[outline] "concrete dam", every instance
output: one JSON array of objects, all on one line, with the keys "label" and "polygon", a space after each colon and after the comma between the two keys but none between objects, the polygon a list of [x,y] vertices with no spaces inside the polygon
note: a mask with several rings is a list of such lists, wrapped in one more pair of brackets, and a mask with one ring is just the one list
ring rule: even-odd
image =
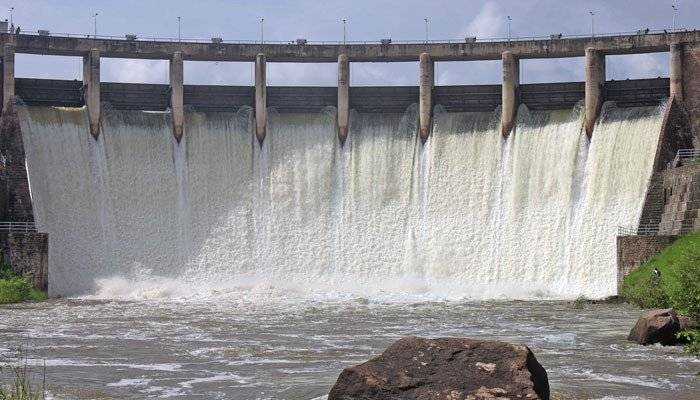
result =
[{"label": "concrete dam", "polygon": [[[274,291],[319,299],[364,297],[434,299],[567,299],[582,296],[597,298],[617,294],[616,243],[617,227],[642,224],[650,178],[674,158],[678,149],[692,148],[700,133],[700,32],[668,33],[467,43],[287,44],[194,43],[2,34],[3,113],[2,134],[4,220],[30,227],[24,235],[39,235],[48,242],[48,258],[37,261],[47,269],[50,295],[125,298],[216,296],[231,290]],[[184,85],[183,60],[247,61],[255,64],[255,86]],[[337,62],[337,87],[267,87],[266,62]],[[170,61],[169,85],[100,82],[100,59],[104,57],[163,59]],[[502,85],[435,86],[434,61],[502,59]],[[420,64],[416,87],[350,87],[351,62],[388,62],[412,60]],[[83,81],[14,78],[14,53],[82,56]],[[605,81],[605,55],[668,51],[669,78]],[[585,82],[519,84],[522,58],[585,57]]]}]

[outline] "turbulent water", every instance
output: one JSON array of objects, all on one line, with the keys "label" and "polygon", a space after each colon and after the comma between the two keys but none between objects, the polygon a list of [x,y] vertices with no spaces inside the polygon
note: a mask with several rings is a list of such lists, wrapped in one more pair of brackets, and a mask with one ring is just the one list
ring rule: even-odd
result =
[{"label": "turbulent water", "polygon": [[270,114],[268,136],[261,148],[253,138],[250,109],[234,113],[188,113],[185,138],[178,145],[172,137],[168,114],[105,110],[99,141],[89,136],[84,109],[26,107],[20,111],[36,218],[40,230],[50,233],[50,292],[55,295],[95,294],[104,298],[204,297],[242,288],[269,287],[314,298],[509,299],[602,297],[616,293],[615,234],[618,225],[634,225],[639,217],[660,131],[662,109],[654,107],[622,109],[607,106],[590,142],[582,132],[580,110],[532,112],[521,106],[515,132],[506,141],[498,134],[496,113],[436,113],[433,135],[424,146],[417,140],[415,107],[402,115],[352,114],[349,141],[342,147],[337,143],[333,110],[317,114]]},{"label": "turbulent water", "polygon": [[[342,370],[378,354],[401,335],[458,336],[501,340],[527,344],[547,371],[552,391],[567,400],[697,400],[700,396],[700,381],[694,376],[700,369],[700,360],[682,354],[680,347],[640,346],[625,339],[640,310],[620,305],[587,305],[582,310],[560,302],[432,302],[389,304],[364,301],[329,302],[281,301],[271,291],[243,292],[234,298],[214,302],[157,300],[131,302],[62,300],[2,307],[0,322],[0,363],[15,355],[19,344],[27,346],[30,365],[46,366],[46,382],[54,400],[171,398],[252,400],[257,399],[322,400]],[[7,370],[0,379],[10,379]]]}]

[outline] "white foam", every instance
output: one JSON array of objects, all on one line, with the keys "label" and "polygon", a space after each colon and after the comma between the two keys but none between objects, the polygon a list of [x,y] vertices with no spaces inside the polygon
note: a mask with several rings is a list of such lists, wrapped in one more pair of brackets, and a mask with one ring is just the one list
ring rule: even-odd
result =
[{"label": "white foam", "polygon": [[565,368],[568,374],[572,376],[593,380],[645,387],[662,389],[677,390],[684,388],[685,386],[673,383],[668,379],[649,376],[628,376],[597,372],[589,369],[575,369]]},{"label": "white foam", "polygon": [[132,379],[122,379],[117,382],[108,383],[107,386],[114,387],[131,387],[129,386],[138,387],[144,387],[148,386],[152,379],[138,378]]},{"label": "white foam", "polygon": [[93,298],[134,300],[233,298],[241,301],[348,300],[362,298],[380,302],[482,299],[565,299],[609,296],[616,292],[615,237],[617,226],[637,223],[651,169],[661,121],[658,109],[605,110],[590,144],[581,130],[582,118],[578,111],[530,113],[521,107],[516,133],[503,142],[497,128],[497,118],[491,113],[436,113],[434,134],[424,147],[416,138],[415,108],[402,115],[353,115],[349,138],[342,150],[338,147],[332,114],[271,114],[268,136],[261,148],[252,137],[249,110],[238,113],[187,114],[188,129],[182,144],[174,144],[167,114],[114,111],[105,113],[100,141],[89,136],[84,110],[21,108],[21,119],[39,229],[50,233],[50,291],[52,295],[86,295]]},{"label": "white foam", "polygon": [[185,381],[179,383],[180,386],[184,388],[192,388],[192,386],[201,383],[214,382],[233,381],[237,383],[245,384],[248,383],[248,380],[234,374],[226,373],[228,374],[217,374],[206,377],[199,378],[195,378]]}]

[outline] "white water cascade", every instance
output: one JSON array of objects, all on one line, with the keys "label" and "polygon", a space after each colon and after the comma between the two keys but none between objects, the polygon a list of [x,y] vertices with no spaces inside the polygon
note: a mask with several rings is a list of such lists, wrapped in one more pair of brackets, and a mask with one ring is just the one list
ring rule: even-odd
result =
[{"label": "white water cascade", "polygon": [[498,134],[496,113],[436,113],[433,134],[424,147],[416,138],[415,106],[402,115],[352,114],[349,140],[340,148],[335,135],[334,114],[270,114],[268,136],[261,148],[253,137],[250,108],[234,113],[186,113],[186,135],[179,145],[173,140],[168,113],[105,111],[99,141],[89,135],[85,110],[22,106],[20,114],[38,227],[50,236],[49,287],[52,295],[93,295],[112,298],[240,296],[258,293],[318,298],[455,299],[604,297],[616,292],[615,239],[617,225],[634,225],[639,217],[661,127],[662,108],[605,109],[590,142],[581,131],[582,117],[579,110],[532,112],[521,106],[515,132],[506,141]]}]

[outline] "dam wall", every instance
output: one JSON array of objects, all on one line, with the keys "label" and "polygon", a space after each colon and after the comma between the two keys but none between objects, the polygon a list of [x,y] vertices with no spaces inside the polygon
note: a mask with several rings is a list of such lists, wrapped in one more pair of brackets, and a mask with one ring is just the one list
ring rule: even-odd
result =
[{"label": "dam wall", "polygon": [[[242,276],[284,289],[291,283],[302,288],[311,276],[342,292],[383,291],[373,283],[391,281],[396,291],[413,290],[416,282],[432,291],[454,282],[459,293],[471,286],[474,298],[601,296],[615,294],[615,227],[640,222],[649,178],[684,143],[683,134],[697,129],[697,114],[698,32],[481,43],[452,43],[337,45],[185,43],[1,34],[3,99],[7,115],[18,100],[23,128],[11,130],[27,152],[26,162],[34,187],[30,195],[24,153],[15,159],[18,183],[9,182],[7,214],[29,221],[36,217],[39,229],[52,234],[50,290],[55,294],[71,294],[98,289],[103,279],[116,272],[139,283],[143,274],[175,279],[209,280],[211,285]],[[350,63],[361,61],[420,61],[419,87],[348,87]],[[183,85],[183,60],[255,61],[255,86]],[[338,62],[338,87],[276,87],[267,85],[266,62]],[[100,57],[124,57],[169,60],[170,70],[168,85],[100,82]],[[83,82],[14,78],[14,53],[83,56]],[[435,61],[503,59],[503,85],[434,86]],[[605,81],[606,55],[669,51],[671,78]],[[519,77],[520,59],[586,56],[586,82],[522,84]],[[12,190],[28,200],[13,201]],[[346,282],[364,282],[366,287],[347,286]],[[686,117],[689,125],[674,123]]]},{"label": "dam wall", "polygon": [[[52,106],[75,107],[84,106],[81,81],[16,78],[16,95],[23,104],[34,106]],[[169,86],[164,84],[104,83],[100,84],[101,100],[120,110],[140,110],[163,111],[169,108]],[[231,112],[246,106],[254,107],[254,88],[249,86],[184,85],[184,105],[190,109],[205,112]],[[480,112],[494,111],[501,103],[501,85],[463,85],[459,86],[436,86],[433,91],[434,104],[442,106],[447,112]],[[401,113],[418,100],[418,86],[389,86],[385,87],[349,87],[350,108],[363,113]],[[293,87],[270,86],[267,90],[267,105],[282,113],[317,112],[327,107],[335,107],[337,100],[337,87]],[[523,84],[519,86],[519,102],[532,110],[570,109],[584,99],[584,82],[579,82]],[[669,79],[665,78],[606,81],[604,88],[604,100],[616,102],[619,107],[648,106],[658,104],[669,95]]]}]

